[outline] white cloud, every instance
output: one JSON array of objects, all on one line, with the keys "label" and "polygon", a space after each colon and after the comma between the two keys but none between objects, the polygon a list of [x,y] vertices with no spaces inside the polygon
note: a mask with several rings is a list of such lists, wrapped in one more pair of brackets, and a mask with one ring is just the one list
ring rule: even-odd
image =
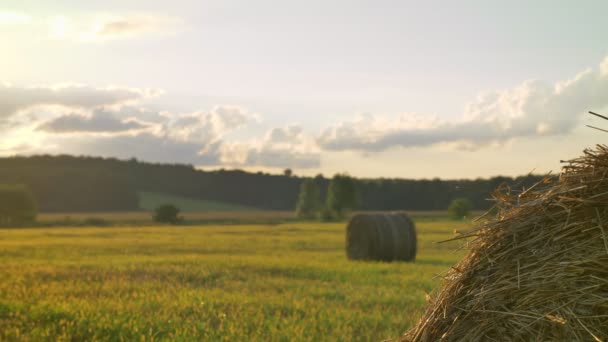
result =
[{"label": "white cloud", "polygon": [[104,109],[97,109],[88,115],[76,113],[71,113],[59,116],[38,125],[37,130],[53,133],[81,133],[85,132],[92,133],[120,133],[129,132],[131,133],[153,127],[154,124],[142,121],[135,117],[120,118],[116,112]]},{"label": "white cloud", "polygon": [[177,32],[182,23],[180,19],[178,18],[157,14],[128,14],[124,15],[112,14],[96,14],[94,15],[86,15],[73,17],[59,16],[52,17],[48,22],[49,37],[53,39],[62,40],[69,40],[77,42],[100,42],[114,40],[130,39],[147,35],[162,35],[173,34]]},{"label": "white cloud", "polygon": [[[550,85],[537,81],[527,81],[510,89],[484,94],[466,106],[462,116],[456,120],[443,120],[433,116],[405,114],[393,119],[365,113],[352,120],[339,123],[326,129],[316,138],[309,136],[297,125],[272,128],[262,137],[245,141],[237,140],[237,130],[259,121],[258,115],[236,106],[217,106],[209,110],[182,114],[150,110],[134,107],[159,91],[131,88],[96,88],[78,85],[64,85],[31,88],[0,86],[0,117],[14,117],[22,121],[9,140],[0,141],[0,149],[36,144],[41,154],[49,149],[59,152],[124,157],[135,156],[145,160],[189,163],[199,165],[212,165],[309,168],[320,167],[320,156],[323,151],[351,150],[368,152],[385,150],[397,146],[406,147],[439,145],[471,149],[508,143],[517,138],[526,137],[567,135],[580,124],[584,112],[608,106],[608,58],[595,70],[585,70],[569,80]],[[28,117],[26,109],[59,105],[61,110],[43,118],[33,115]]]},{"label": "white cloud", "polygon": [[323,130],[317,140],[322,149],[331,150],[381,151],[398,146],[404,147],[425,146],[446,143],[473,148],[490,144],[503,143],[516,138],[568,134],[580,123],[584,113],[590,110],[597,110],[608,106],[608,58],[606,58],[597,70],[585,70],[569,80],[550,85],[539,81],[527,81],[514,88],[480,95],[476,100],[466,106],[461,119],[449,121],[426,117],[405,115],[393,120],[371,115],[361,116],[353,120],[339,123]]},{"label": "white cloud", "polygon": [[320,153],[313,139],[305,135],[300,126],[290,126],[274,128],[268,131],[263,139],[247,142],[225,143],[220,146],[220,161],[224,164],[235,166],[254,166],[277,167],[312,168],[320,167]]},{"label": "white cloud", "polygon": [[[160,113],[129,106],[121,107],[97,108],[75,112],[63,112],[48,119],[41,120],[36,116],[20,116],[21,122],[5,135],[8,139],[0,139],[0,154],[7,154],[10,149],[15,153],[61,153],[84,154],[129,158],[134,156],[147,161],[182,163],[201,165],[221,165],[220,148],[227,143],[224,139],[227,134],[258,119],[258,115],[236,106],[215,106],[209,111],[200,111],[186,114]],[[27,151],[18,146],[31,146]],[[27,143],[36,140],[36,146]],[[143,116],[149,120],[142,120]]]},{"label": "white cloud", "polygon": [[227,134],[251,122],[257,120],[257,115],[249,112],[244,108],[233,106],[216,106],[209,112],[202,111],[185,114],[176,114],[164,113],[168,120],[163,126],[164,135],[176,141],[195,142],[205,145],[214,143],[220,140]]},{"label": "white cloud", "polygon": [[94,153],[104,156],[111,156],[127,158],[134,156],[147,161],[181,163],[200,165],[221,165],[220,149],[226,144],[224,137],[229,133],[258,119],[258,115],[250,112],[241,107],[231,106],[215,106],[209,111],[201,111],[185,114],[162,113],[159,117],[166,121],[160,122],[155,126],[144,126],[145,129],[134,134],[105,136],[98,137],[84,136],[61,137],[56,144],[62,150],[74,148],[73,153]]},{"label": "white cloud", "polygon": [[[52,136],[47,139],[50,147],[43,152],[48,153],[62,153],[92,155],[107,157],[126,158],[135,157],[149,162],[180,163],[198,165],[219,165],[218,144],[207,145],[205,153],[201,153],[202,144],[191,142],[177,141],[168,137],[144,131],[136,134],[114,135],[92,135],[88,134],[72,135],[58,135]],[[41,149],[36,152],[41,154]]]},{"label": "white cloud", "polygon": [[23,110],[38,106],[60,106],[75,109],[92,109],[97,107],[123,105],[139,101],[160,94],[160,90],[117,87],[96,88],[88,86],[71,84],[58,84],[60,85],[33,87],[16,87],[8,85],[0,85],[0,119],[10,117]]}]

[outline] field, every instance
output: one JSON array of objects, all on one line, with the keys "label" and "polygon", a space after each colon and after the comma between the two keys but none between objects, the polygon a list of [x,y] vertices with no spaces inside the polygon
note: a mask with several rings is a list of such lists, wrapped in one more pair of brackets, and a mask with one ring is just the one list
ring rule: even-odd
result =
[{"label": "field", "polygon": [[[277,223],[290,220],[294,220],[295,216],[293,211],[201,211],[197,212],[185,212],[179,214],[186,220],[185,224],[202,223],[228,223],[232,224],[239,223]],[[70,226],[73,223],[82,223],[89,219],[101,219],[114,225],[128,224],[129,225],[154,225],[152,212],[146,211],[138,211],[136,212],[107,212],[85,213],[43,213],[38,215],[37,220],[39,224],[55,225],[65,223]]]},{"label": "field", "polygon": [[[79,212],[69,213],[40,213],[37,218],[37,224],[45,226],[59,226],[64,225],[69,226],[86,224],[87,220],[96,219],[100,219],[110,224],[115,225],[127,224],[130,225],[154,225],[152,211],[137,211],[135,212],[103,212],[83,213]],[[294,211],[223,211],[220,210],[216,211],[189,211],[179,214],[186,220],[185,224],[219,223],[226,224],[265,223],[275,224],[290,221],[295,221],[295,216]],[[408,211],[408,214],[423,219],[436,219],[446,217],[447,211]],[[473,211],[473,216],[481,215],[483,211]]]},{"label": "field", "polygon": [[292,222],[275,225],[132,226],[113,227],[1,229],[0,237],[0,340],[184,340],[237,341],[247,340],[268,341],[334,341],[379,340],[397,336],[416,321],[425,302],[425,293],[434,288],[438,281],[435,276],[446,270],[462,256],[456,243],[435,243],[453,236],[454,229],[464,229],[468,224],[427,217],[418,219],[419,251],[416,263],[351,262],[346,260],[344,250],[344,223],[327,224]]}]

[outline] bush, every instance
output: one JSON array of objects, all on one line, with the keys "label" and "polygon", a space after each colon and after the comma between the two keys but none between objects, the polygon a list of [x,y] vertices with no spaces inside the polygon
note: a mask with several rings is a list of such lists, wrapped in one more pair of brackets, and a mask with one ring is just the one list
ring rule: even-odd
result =
[{"label": "bush", "polygon": [[154,214],[154,222],[176,224],[183,220],[179,215],[180,209],[174,205],[170,204],[165,204],[156,208]]},{"label": "bush", "polygon": [[29,189],[23,185],[0,185],[0,225],[20,225],[33,222],[36,218],[37,210],[34,199]]},{"label": "bush", "polygon": [[464,198],[457,198],[452,201],[449,206],[448,210],[450,218],[455,219],[462,219],[470,215],[472,208],[472,203],[468,199]]},{"label": "bush", "polygon": [[318,219],[323,222],[326,222],[333,221],[336,217],[335,213],[330,209],[326,207],[324,207],[320,209],[318,213]]}]

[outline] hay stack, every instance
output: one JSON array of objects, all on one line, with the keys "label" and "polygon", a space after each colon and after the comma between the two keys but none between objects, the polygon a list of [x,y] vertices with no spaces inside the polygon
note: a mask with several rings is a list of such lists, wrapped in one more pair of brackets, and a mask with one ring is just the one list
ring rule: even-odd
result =
[{"label": "hay stack", "polygon": [[404,213],[393,213],[389,214],[358,214],[352,217],[347,226],[346,233],[346,250],[348,258],[354,260],[370,260],[391,261],[395,260],[404,261],[414,261],[416,254],[416,234],[415,227],[411,219]]},{"label": "hay stack", "polygon": [[402,341],[603,341],[608,340],[608,146],[599,146],[594,150],[587,150],[582,157],[568,162],[558,180],[547,179],[516,196],[505,188],[497,190],[495,195],[498,211],[496,217],[480,221],[474,229],[462,237],[471,238],[468,255],[448,272],[441,287],[432,298],[430,304],[419,323],[402,337]]}]

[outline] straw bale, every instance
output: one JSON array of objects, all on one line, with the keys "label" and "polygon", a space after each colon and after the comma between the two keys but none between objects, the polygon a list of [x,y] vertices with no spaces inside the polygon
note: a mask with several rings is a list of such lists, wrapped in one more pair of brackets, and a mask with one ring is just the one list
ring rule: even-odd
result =
[{"label": "straw bale", "polygon": [[416,252],[416,236],[415,227],[413,223],[405,213],[391,213],[389,214],[357,214],[349,221],[346,231],[346,251],[349,259],[358,260],[370,260],[391,261],[395,260],[408,261],[414,261]]},{"label": "straw bale", "polygon": [[567,162],[559,178],[548,177],[529,189],[516,193],[504,186],[495,192],[497,214],[481,218],[473,229],[456,238],[465,238],[468,254],[445,274],[442,286],[432,295],[429,305],[418,324],[402,336],[402,341],[608,341],[608,147],[599,144],[595,149],[585,151],[582,157]]}]

